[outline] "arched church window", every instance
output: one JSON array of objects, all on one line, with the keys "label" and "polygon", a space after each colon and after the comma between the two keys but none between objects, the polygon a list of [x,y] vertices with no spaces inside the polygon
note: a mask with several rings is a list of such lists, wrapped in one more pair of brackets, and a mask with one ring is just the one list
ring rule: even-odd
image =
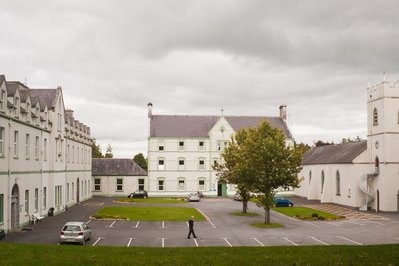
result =
[{"label": "arched church window", "polygon": [[340,175],[339,170],[337,170],[336,175],[336,195],[340,195]]},{"label": "arched church window", "polygon": [[375,167],[378,168],[379,166],[379,159],[377,156],[375,159]]},{"label": "arched church window", "polygon": [[310,187],[312,177],[312,173],[310,169],[309,174],[309,185]]},{"label": "arched church window", "polygon": [[373,113],[373,126],[377,126],[378,124],[378,112],[377,108],[374,108]]},{"label": "arched church window", "polygon": [[322,170],[321,175],[321,193],[323,193],[323,190],[325,178],[324,170]]}]

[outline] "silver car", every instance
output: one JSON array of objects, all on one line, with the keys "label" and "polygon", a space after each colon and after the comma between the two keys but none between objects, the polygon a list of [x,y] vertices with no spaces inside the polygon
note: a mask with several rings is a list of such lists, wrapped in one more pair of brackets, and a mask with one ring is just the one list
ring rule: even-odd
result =
[{"label": "silver car", "polygon": [[191,193],[188,195],[188,199],[186,199],[190,202],[198,202],[200,201],[200,197],[199,197],[198,193]]},{"label": "silver car", "polygon": [[83,245],[91,238],[91,229],[83,222],[67,222],[62,229],[60,234],[60,238],[59,242],[62,243],[79,243]]}]

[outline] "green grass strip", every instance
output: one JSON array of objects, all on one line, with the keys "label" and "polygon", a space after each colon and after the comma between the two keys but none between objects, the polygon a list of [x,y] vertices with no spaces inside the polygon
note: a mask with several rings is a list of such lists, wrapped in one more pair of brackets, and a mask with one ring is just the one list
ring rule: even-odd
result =
[{"label": "green grass strip", "polygon": [[117,202],[123,202],[130,203],[128,202],[135,203],[155,204],[183,204],[187,203],[186,199],[166,198],[149,198],[145,199],[141,198],[133,198],[135,199],[129,198],[120,198],[115,200]]},{"label": "green grass strip", "polygon": [[119,207],[107,207],[100,210],[93,216],[97,218],[113,218],[111,217],[119,218],[123,217],[130,220],[139,221],[185,221],[189,220],[191,216],[195,216],[195,220],[200,221],[205,219],[195,208],[177,207],[157,207],[153,206],[149,207],[138,207],[123,206]]},{"label": "green grass strip", "polygon": [[285,226],[283,224],[275,223],[270,223],[256,222],[257,223],[253,223],[249,224],[253,227],[262,228],[280,228]]},{"label": "green grass strip", "polygon": [[230,213],[231,215],[238,216],[254,217],[259,215],[258,213],[252,212],[242,213],[244,212],[234,212]]},{"label": "green grass strip", "polygon": [[[305,207],[274,207],[273,210],[288,216],[293,217],[304,220],[315,220],[319,219],[317,217],[323,217],[323,219],[328,220],[336,220],[345,218],[344,216],[340,216],[326,212],[309,208]],[[314,214],[318,214],[316,218],[311,216]]]},{"label": "green grass strip", "polygon": [[356,246],[310,246],[290,247],[286,246],[272,247],[222,247],[166,248],[122,247],[99,246],[93,247],[89,246],[61,245],[63,246],[51,245],[25,244],[0,243],[1,257],[0,265],[132,265],[171,265],[175,266],[184,265],[398,265],[399,259],[399,244],[390,245]]}]

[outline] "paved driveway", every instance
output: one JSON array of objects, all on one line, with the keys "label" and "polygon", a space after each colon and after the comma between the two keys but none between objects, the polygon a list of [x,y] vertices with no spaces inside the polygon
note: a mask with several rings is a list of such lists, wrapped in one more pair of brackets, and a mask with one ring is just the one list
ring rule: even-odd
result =
[{"label": "paved driveway", "polygon": [[[399,243],[399,220],[397,215],[382,220],[354,219],[331,222],[318,222],[302,221],[290,218],[275,212],[271,213],[272,222],[282,223],[286,227],[275,229],[260,229],[249,226],[250,223],[263,221],[264,212],[253,203],[249,203],[249,211],[260,213],[258,217],[243,217],[233,216],[228,213],[235,211],[240,211],[243,203],[224,198],[212,199],[206,199],[198,203],[191,203],[187,206],[198,208],[210,219],[208,221],[195,221],[195,231],[198,237],[197,239],[187,239],[188,228],[186,222],[177,222],[159,221],[155,222],[143,221],[109,221],[89,220],[89,216],[104,206],[121,205],[113,202],[111,198],[94,198],[84,203],[69,208],[67,212],[53,217],[46,218],[35,226],[33,231],[15,233],[7,236],[4,241],[11,242],[38,243],[58,244],[58,235],[63,224],[68,221],[86,221],[92,229],[92,238],[86,245],[99,246],[141,246],[164,247],[190,247],[213,246],[265,246],[288,245],[359,245],[393,243]],[[180,205],[172,205],[178,207],[185,207]]]}]

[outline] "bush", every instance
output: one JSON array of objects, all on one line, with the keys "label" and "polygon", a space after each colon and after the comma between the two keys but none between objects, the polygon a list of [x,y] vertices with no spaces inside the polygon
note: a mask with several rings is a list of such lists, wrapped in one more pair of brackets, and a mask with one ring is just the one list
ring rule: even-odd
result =
[{"label": "bush", "polygon": [[312,215],[312,218],[317,218],[318,216],[318,214],[316,213],[312,213],[311,217]]}]

